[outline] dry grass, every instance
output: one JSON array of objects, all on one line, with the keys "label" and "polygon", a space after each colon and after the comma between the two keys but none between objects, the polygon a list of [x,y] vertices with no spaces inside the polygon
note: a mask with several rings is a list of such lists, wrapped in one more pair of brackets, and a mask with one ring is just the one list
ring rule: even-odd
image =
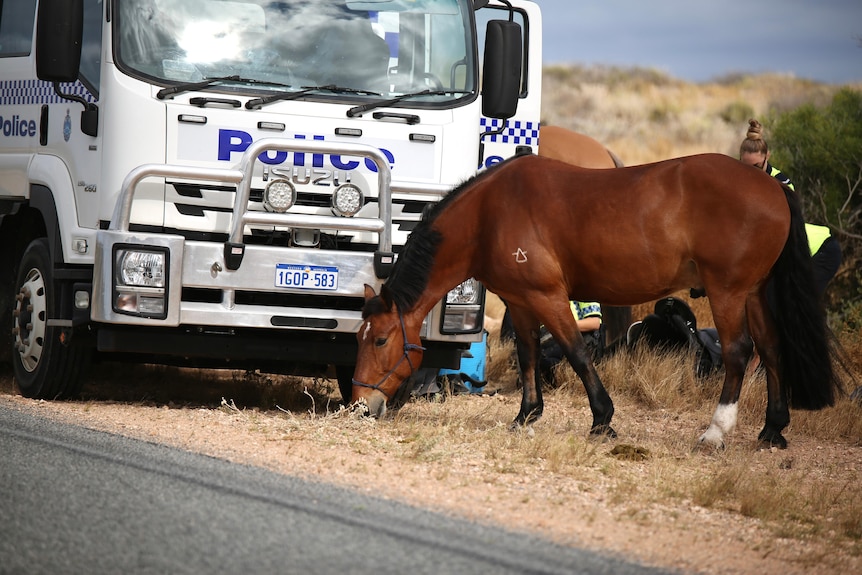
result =
[{"label": "dry grass", "polygon": [[[648,525],[655,521],[655,510],[692,505],[754,520],[778,539],[819,542],[822,546],[843,549],[855,556],[862,554],[862,486],[857,468],[848,474],[843,459],[830,460],[834,450],[806,449],[803,457],[795,452],[796,444],[835,442],[842,449],[857,453],[862,441],[862,420],[859,406],[843,398],[835,408],[815,413],[795,412],[788,433],[792,446],[787,452],[757,451],[755,441],[765,411],[765,383],[760,376],[747,381],[740,403],[739,426],[723,452],[703,454],[694,449],[695,439],[708,423],[722,382],[718,376],[701,383],[694,376],[692,356],[678,353],[657,354],[647,348],[621,352],[600,364],[599,371],[617,405],[618,442],[612,446],[587,439],[590,411],[581,385],[567,365],[560,370],[562,385],[548,394],[545,415],[532,433],[511,433],[505,424],[515,414],[517,397],[510,360],[511,346],[498,345],[491,348],[491,371],[500,375],[493,380],[512,401],[485,402],[451,398],[443,403],[417,402],[398,412],[391,420],[392,432],[413,446],[403,456],[423,462],[433,461],[444,469],[455,468],[463,452],[484,453],[485,469],[497,475],[529,476],[533,469],[554,475],[554,480],[587,492],[600,491],[622,516]],[[824,558],[819,552],[800,561],[818,565]]]},{"label": "dry grass", "polygon": [[[755,449],[754,438],[762,425],[765,409],[765,382],[762,375],[747,380],[740,402],[739,425],[726,451],[705,458],[692,450],[695,439],[708,422],[722,384],[720,375],[701,382],[694,376],[694,357],[684,353],[658,353],[644,347],[620,353],[600,363],[599,373],[616,403],[622,441],[647,457],[643,468],[607,460],[608,449],[598,447],[583,436],[589,419],[584,391],[568,365],[558,372],[563,384],[552,393],[555,403],[571,404],[583,414],[560,425],[556,416],[546,417],[538,426],[554,425],[527,448],[516,441],[507,441],[506,450],[522,451],[521,460],[544,461],[546,468],[577,481],[588,482],[598,473],[610,478],[609,497],[633,515],[646,514],[653,505],[674,507],[686,501],[702,507],[730,512],[755,519],[765,525],[776,537],[801,540],[813,539],[826,540],[829,546],[851,549],[853,554],[862,553],[862,486],[857,471],[848,475],[836,468],[847,462],[830,461],[828,457],[800,461],[792,448],[776,457],[765,457]],[[788,434],[792,442],[836,442],[857,451],[862,444],[862,413],[859,406],[842,397],[835,407],[821,412],[794,412]],[[630,425],[631,412],[636,412],[636,425]]]},{"label": "dry grass", "polygon": [[[518,458],[545,462],[545,467],[579,482],[589,482],[598,472],[611,480],[607,488],[612,501],[634,516],[647,515],[652,505],[675,507],[685,502],[758,520],[777,537],[792,540],[818,540],[857,556],[862,554],[862,486],[857,468],[848,474],[841,467],[848,463],[842,459],[831,461],[821,445],[831,441],[856,454],[862,445],[862,412],[859,405],[842,396],[835,407],[817,412],[794,411],[788,431],[792,448],[776,457],[765,457],[756,448],[755,439],[763,421],[766,405],[764,375],[748,376],[739,403],[739,424],[726,450],[705,458],[693,451],[695,437],[705,428],[716,404],[723,380],[720,373],[702,381],[695,377],[693,354],[682,352],[657,352],[644,346],[620,352],[600,362],[598,372],[617,406],[616,425],[625,444],[620,454],[635,453],[635,460],[647,460],[647,469],[609,461],[607,448],[600,448],[584,437],[590,416],[581,382],[566,363],[557,370],[560,386],[549,394],[554,404],[570,405],[582,414],[562,425],[548,407],[539,427],[553,425]],[[489,369],[508,391],[515,385],[517,376],[512,367],[512,344],[503,345],[491,337]],[[851,359],[849,367],[857,381],[862,373],[859,331],[841,332],[840,342]],[[703,327],[712,324],[707,298],[692,300],[682,293],[676,295],[690,304]],[[794,439],[814,448],[802,458],[794,454]],[[639,319],[652,311],[652,303],[635,307],[634,318]],[[502,305],[491,297],[488,313],[501,313]],[[506,449],[517,452],[526,449],[515,440],[507,442]],[[817,554],[804,560],[816,564],[824,558]],[[636,425],[630,425],[631,412],[635,412]],[[846,386],[851,391],[856,383],[848,379]]]}]

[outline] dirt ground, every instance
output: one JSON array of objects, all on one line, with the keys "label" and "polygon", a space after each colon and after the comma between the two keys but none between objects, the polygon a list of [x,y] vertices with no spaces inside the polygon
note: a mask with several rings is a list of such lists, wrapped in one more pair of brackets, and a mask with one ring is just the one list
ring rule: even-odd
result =
[{"label": "dirt ground", "polygon": [[[762,521],[740,514],[672,499],[640,502],[626,501],[627,486],[610,474],[596,472],[611,446],[598,444],[565,456],[590,458],[592,470],[579,478],[557,472],[562,464],[547,456],[528,466],[509,460],[507,442],[533,441],[538,444],[544,434],[563,433],[584,437],[589,418],[588,406],[551,393],[546,398],[545,416],[531,432],[513,433],[506,429],[517,410],[519,394],[452,396],[442,403],[412,401],[398,413],[399,423],[369,420],[338,409],[334,403],[326,409],[287,412],[276,406],[286,398],[263,397],[267,392],[242,390],[242,383],[231,379],[211,380],[201,375],[172,375],[138,385],[133,378],[118,377],[84,387],[83,400],[63,402],[32,401],[19,395],[8,372],[0,369],[0,404],[33,414],[315,480],[324,481],[467,518],[544,536],[565,545],[581,546],[686,573],[731,574],[861,573],[860,544],[837,548],[821,538],[782,537]],[[791,465],[827,469],[857,483],[862,469],[862,447],[837,441],[825,442],[790,434],[791,448],[787,451],[756,451],[750,447],[759,427],[742,422],[733,437],[739,448],[751,452],[750,465],[768,470]],[[645,409],[618,400],[615,426],[622,436],[679,459],[690,458],[691,441],[705,428],[712,406],[691,414]],[[634,461],[626,463],[633,494],[637,483],[661,483],[661,469]],[[487,441],[459,441],[459,433],[487,433]],[[427,421],[440,420],[440,437],[427,438]],[[277,404],[273,409],[245,408],[269,401]],[[719,455],[700,455],[705,468]],[[464,418],[481,423],[465,430]]]}]

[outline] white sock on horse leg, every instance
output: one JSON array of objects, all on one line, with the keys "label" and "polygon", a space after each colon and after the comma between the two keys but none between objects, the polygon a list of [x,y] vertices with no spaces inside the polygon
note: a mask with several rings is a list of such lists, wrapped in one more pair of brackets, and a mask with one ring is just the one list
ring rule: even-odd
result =
[{"label": "white sock on horse leg", "polygon": [[719,447],[724,446],[724,435],[733,430],[737,422],[738,406],[737,402],[732,404],[719,404],[714,413],[711,424],[704,434],[700,437],[700,442]]}]

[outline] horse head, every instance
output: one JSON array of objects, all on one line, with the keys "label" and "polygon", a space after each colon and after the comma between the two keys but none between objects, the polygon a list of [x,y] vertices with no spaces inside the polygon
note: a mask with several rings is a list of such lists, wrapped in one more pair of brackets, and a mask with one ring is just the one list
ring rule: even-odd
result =
[{"label": "horse head", "polygon": [[419,330],[421,319],[417,322],[413,314],[405,316],[390,296],[385,285],[378,296],[371,286],[365,285],[365,304],[363,308],[363,323],[357,333],[358,351],[353,381],[352,403],[365,399],[370,415],[380,417],[385,413],[387,401],[393,398],[401,385],[418,367],[422,360],[424,349],[419,343]]}]

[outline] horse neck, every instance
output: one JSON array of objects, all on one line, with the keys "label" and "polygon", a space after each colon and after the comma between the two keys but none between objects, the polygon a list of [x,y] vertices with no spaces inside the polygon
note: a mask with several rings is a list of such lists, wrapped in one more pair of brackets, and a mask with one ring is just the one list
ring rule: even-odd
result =
[{"label": "horse neck", "polygon": [[473,276],[472,265],[476,242],[464,237],[464,232],[475,231],[477,222],[470,222],[448,212],[439,217],[435,226],[444,231],[442,240],[438,247],[429,275],[427,287],[411,309],[405,311],[405,315],[413,315],[421,323],[434,306],[454,287]]}]

